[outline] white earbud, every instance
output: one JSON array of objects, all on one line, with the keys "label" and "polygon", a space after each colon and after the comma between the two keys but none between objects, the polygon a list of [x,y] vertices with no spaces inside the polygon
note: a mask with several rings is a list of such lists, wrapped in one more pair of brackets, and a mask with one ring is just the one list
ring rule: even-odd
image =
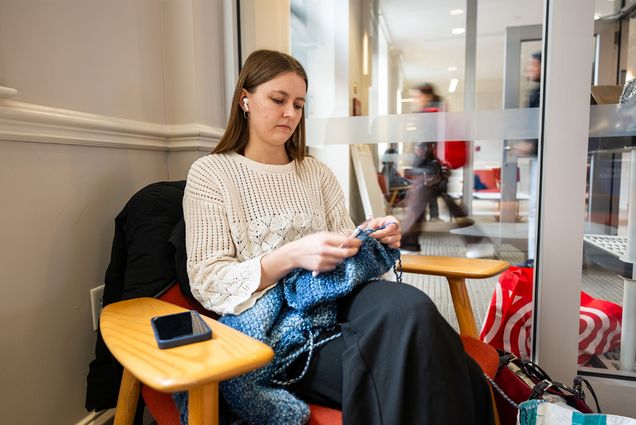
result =
[{"label": "white earbud", "polygon": [[249,105],[248,107],[249,102],[247,97],[244,97],[242,100],[244,106],[244,110],[247,111],[249,111]]}]

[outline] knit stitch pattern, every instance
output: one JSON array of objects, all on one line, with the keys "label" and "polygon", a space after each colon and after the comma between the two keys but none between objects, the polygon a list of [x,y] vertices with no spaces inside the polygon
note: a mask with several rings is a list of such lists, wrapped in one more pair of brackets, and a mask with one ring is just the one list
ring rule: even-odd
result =
[{"label": "knit stitch pattern", "polygon": [[[337,325],[337,305],[335,300],[349,293],[357,286],[384,274],[394,266],[400,255],[399,251],[386,246],[369,236],[370,231],[362,231],[358,237],[363,241],[359,253],[339,264],[333,271],[313,276],[311,272],[303,269],[296,269],[289,274],[277,285],[257,301],[253,307],[238,315],[224,315],[219,321],[271,346],[275,353],[274,360],[265,367],[221,383],[220,388],[222,395],[234,414],[248,423],[258,425],[301,425],[308,421],[310,413],[308,405],[274,383],[285,385],[280,379],[287,379],[285,372],[287,368],[300,354],[308,353],[307,365],[310,361],[313,349],[320,344],[317,339],[322,332],[334,329]],[[178,404],[183,408],[182,396]],[[293,377],[291,383],[302,377]]]},{"label": "knit stitch pattern", "polygon": [[309,271],[297,268],[286,277],[282,285],[278,285],[263,297],[250,309],[238,315],[225,315],[220,321],[269,345],[275,352],[274,360],[266,367],[222,383],[220,387],[224,398],[234,413],[251,424],[273,425],[280,424],[305,424],[309,417],[309,409],[307,405],[282,388],[272,387],[272,381],[290,364],[290,358],[312,349],[310,342],[316,339],[321,332],[334,328],[337,324],[337,304],[333,301],[347,294],[358,285],[383,274],[393,266],[399,257],[399,251],[384,246],[363,231],[359,237],[364,241],[358,254],[339,264],[335,270],[315,276]]},{"label": "knit stitch pattern", "polygon": [[250,308],[266,291],[257,291],[261,279],[260,262],[263,255],[287,243],[321,231],[348,233],[355,227],[346,210],[342,191],[335,177],[325,164],[308,156],[300,164],[295,161],[282,165],[260,164],[236,153],[206,155],[194,162],[189,172],[183,200],[184,216],[186,227],[187,268],[193,296],[206,308],[220,314],[238,314]]}]

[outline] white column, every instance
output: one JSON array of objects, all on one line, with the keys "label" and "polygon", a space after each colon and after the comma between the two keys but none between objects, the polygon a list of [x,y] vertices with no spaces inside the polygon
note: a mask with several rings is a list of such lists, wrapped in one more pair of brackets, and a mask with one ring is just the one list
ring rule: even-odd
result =
[{"label": "white column", "polygon": [[161,0],[162,26],[162,46],[165,96],[165,123],[170,124],[182,124],[197,123],[220,127],[225,127],[225,110],[223,94],[223,42],[222,9],[220,3],[203,0]]},{"label": "white column", "polygon": [[[620,358],[620,370],[633,371],[636,354],[636,333],[634,327],[636,324],[636,280],[630,279],[624,279],[623,304],[622,324]],[[631,167],[630,165],[630,175],[629,196],[627,224],[627,249],[621,260],[632,264],[636,263],[636,149],[630,152]],[[632,278],[636,277],[632,274]]]},{"label": "white column", "polygon": [[[476,69],[477,29],[477,0],[466,0],[466,40],[464,90],[464,112],[470,112],[475,111],[476,107]],[[467,158],[466,163],[463,168],[463,204],[466,211],[470,216],[472,213],[472,201],[474,180],[473,167],[473,154],[474,140],[471,140],[468,147]]]},{"label": "white column", "polygon": [[271,49],[289,53],[291,49],[290,42],[290,22],[291,8],[289,0],[241,0],[240,4],[241,34],[241,50],[243,63],[252,51],[260,49]]},{"label": "white column", "polygon": [[534,345],[533,356],[558,382],[571,382],[577,370],[578,341],[583,235],[583,208],[585,200],[585,185],[587,146],[589,131],[589,107],[594,5],[594,0],[547,0],[546,22],[543,39],[544,75],[542,90],[544,105],[539,152],[540,170],[538,237],[538,255],[536,266]]}]

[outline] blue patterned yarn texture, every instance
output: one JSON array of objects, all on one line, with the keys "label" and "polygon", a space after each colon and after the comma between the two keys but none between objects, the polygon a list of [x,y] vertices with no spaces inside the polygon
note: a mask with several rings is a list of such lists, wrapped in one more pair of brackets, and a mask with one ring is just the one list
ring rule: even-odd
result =
[{"label": "blue patterned yarn texture", "polygon": [[[349,293],[357,286],[382,275],[395,266],[400,256],[399,251],[383,245],[368,235],[373,232],[366,230],[357,235],[363,242],[358,253],[338,265],[335,270],[313,276],[311,271],[296,269],[287,275],[284,280],[259,299],[253,307],[238,315],[224,315],[219,321],[269,345],[275,352],[274,360],[265,367],[221,383],[220,387],[221,393],[234,415],[248,423],[261,425],[306,424],[310,414],[307,404],[293,396],[284,387],[300,380],[306,371],[315,348],[340,335],[334,332],[326,339],[319,340],[319,336],[326,331],[337,329],[337,300]],[[299,376],[289,377],[286,372],[291,363],[306,352],[305,368]],[[186,402],[184,395],[175,395],[175,399],[182,413],[182,421],[186,415],[184,410]]]}]

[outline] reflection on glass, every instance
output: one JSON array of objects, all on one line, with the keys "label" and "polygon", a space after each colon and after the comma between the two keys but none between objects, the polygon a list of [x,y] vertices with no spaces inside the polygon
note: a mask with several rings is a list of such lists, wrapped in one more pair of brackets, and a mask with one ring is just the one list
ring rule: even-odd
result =
[{"label": "reflection on glass", "polygon": [[[597,2],[595,29],[596,36],[595,85],[591,89],[590,136],[587,148],[587,176],[585,210],[585,233],[583,243],[583,263],[579,350],[579,361],[582,371],[607,374],[613,377],[636,377],[636,283],[633,279],[636,260],[636,152],[636,97],[630,97],[630,90],[636,83],[628,83],[636,71],[634,57],[628,52],[636,46],[636,38],[632,19],[614,14],[618,10],[613,3],[601,5]],[[615,37],[621,40],[620,50],[621,60],[613,58]]]},{"label": "reflection on glass", "polygon": [[[318,157],[332,147],[373,143],[374,169],[367,172],[377,177],[377,189],[383,208],[403,222],[403,247],[423,254],[483,258],[501,258],[515,265],[527,265],[534,256],[534,247],[528,243],[530,233],[535,227],[532,204],[532,190],[536,175],[536,141],[529,150],[522,147],[539,138],[539,109],[528,101],[538,86],[537,78],[526,79],[526,62],[541,49],[543,1],[499,0],[479,2],[477,11],[475,63],[467,63],[470,29],[465,0],[441,2],[429,0],[418,1],[380,0],[373,7],[349,10],[357,24],[350,28],[340,26],[342,1],[292,0],[292,53],[303,63],[309,74],[307,117],[308,143]],[[497,283],[494,277],[488,284],[472,287],[478,322],[482,322]],[[530,322],[524,323],[522,347],[531,347]],[[506,92],[514,92],[516,103],[505,104]],[[353,116],[351,105],[359,101],[361,116]],[[371,189],[362,190],[352,196],[371,197]],[[468,81],[475,78],[475,92],[470,94]],[[446,300],[431,292],[436,302],[443,305]],[[529,27],[538,32],[528,39],[525,35]],[[340,68],[342,57],[348,58],[348,68]],[[506,61],[514,50],[513,67]],[[370,180],[360,181],[357,187],[363,189]],[[513,42],[508,35],[515,32],[520,35]],[[514,85],[505,80],[514,74]],[[421,289],[436,291],[422,283]],[[365,60],[364,50],[372,57]]]},{"label": "reflection on glass", "polygon": [[541,40],[533,40],[531,41],[523,41],[521,44],[520,69],[519,82],[520,82],[519,93],[519,102],[518,107],[522,108],[529,107],[539,107],[539,95],[541,71],[542,48],[542,44]]}]

